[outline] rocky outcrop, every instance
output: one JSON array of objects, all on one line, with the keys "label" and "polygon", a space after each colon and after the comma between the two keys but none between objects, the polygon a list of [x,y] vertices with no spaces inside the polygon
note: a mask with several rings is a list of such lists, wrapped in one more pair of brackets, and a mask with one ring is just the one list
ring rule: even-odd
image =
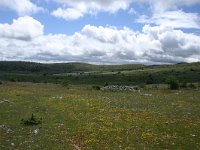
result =
[{"label": "rocky outcrop", "polygon": [[101,87],[101,90],[114,90],[127,91],[133,91],[138,90],[138,86],[133,86],[119,85],[111,85],[107,86]]}]

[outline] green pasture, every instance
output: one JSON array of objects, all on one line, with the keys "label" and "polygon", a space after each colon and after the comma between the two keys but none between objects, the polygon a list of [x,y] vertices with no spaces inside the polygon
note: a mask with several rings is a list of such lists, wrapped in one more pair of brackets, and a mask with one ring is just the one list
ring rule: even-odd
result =
[{"label": "green pasture", "polygon": [[[170,90],[163,86],[156,88],[146,87],[146,88],[133,91],[104,91],[92,89],[90,85],[69,85],[67,88],[60,85],[50,84],[16,83],[10,82],[4,82],[0,86],[0,149],[4,150],[11,149],[15,150],[17,149],[24,150],[31,149],[35,150],[42,149],[52,150],[73,149],[77,150],[88,149],[125,149],[129,150],[136,149],[200,149],[200,90],[190,89]],[[33,113],[36,118],[42,118],[42,123],[38,125],[28,126],[21,124],[21,119],[30,118]]]}]

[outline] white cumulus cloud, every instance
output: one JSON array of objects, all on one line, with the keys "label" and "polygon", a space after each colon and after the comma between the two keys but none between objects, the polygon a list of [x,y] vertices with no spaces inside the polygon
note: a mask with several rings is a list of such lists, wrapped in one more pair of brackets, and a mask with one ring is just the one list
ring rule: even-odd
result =
[{"label": "white cumulus cloud", "polygon": [[132,0],[122,0],[124,1],[118,0],[78,0],[56,0],[57,2],[62,4],[62,7],[58,8],[51,13],[53,16],[65,19],[66,20],[74,20],[78,19],[83,16],[88,14],[92,15],[96,15],[97,13],[102,11],[105,12],[114,13],[118,11],[119,10],[126,10],[129,6],[131,4]]},{"label": "white cumulus cloud", "polygon": [[29,0],[0,0],[0,9],[1,7],[10,9],[16,11],[20,16],[29,15],[33,13],[36,13],[44,9],[40,7],[33,3]]},{"label": "white cumulus cloud", "polygon": [[138,23],[149,24],[165,26],[168,26],[174,28],[179,28],[196,29],[200,29],[200,18],[199,13],[190,12],[186,12],[182,9],[184,5],[185,6],[191,6],[200,4],[200,0],[143,0],[139,2],[141,2],[146,3],[149,7],[151,11],[151,13],[145,14],[141,14],[136,20]]},{"label": "white cumulus cloud", "polygon": [[191,28],[200,29],[200,18],[198,14],[196,13],[186,13],[181,10],[176,10],[178,11],[168,11],[161,13],[155,14],[151,17],[145,16],[140,16],[138,20],[137,18],[137,22],[141,23],[150,24],[154,24],[158,25],[167,26],[175,28]]},{"label": "white cumulus cloud", "polygon": [[83,12],[80,11],[80,10],[72,8],[62,9],[63,8],[58,8],[58,9],[53,11],[52,14],[52,15],[56,17],[65,19],[66,20],[75,20],[80,18],[83,17]]},{"label": "white cumulus cloud", "polygon": [[28,16],[24,16],[26,17],[21,17],[17,19],[14,19],[12,24],[0,24],[0,37],[2,37],[10,39],[17,39],[26,40],[30,40],[36,37],[43,35],[43,30],[44,26],[38,21]]}]

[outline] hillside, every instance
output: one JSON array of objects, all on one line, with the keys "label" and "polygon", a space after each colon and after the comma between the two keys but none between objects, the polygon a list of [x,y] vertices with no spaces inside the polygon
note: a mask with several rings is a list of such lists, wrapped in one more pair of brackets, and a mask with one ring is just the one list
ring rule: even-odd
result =
[{"label": "hillside", "polygon": [[65,63],[45,64],[29,62],[0,62],[0,80],[8,81],[31,82],[42,83],[40,82],[51,83],[61,83],[66,82],[70,84],[93,84],[104,85],[105,83],[114,84],[129,85],[145,83],[146,84],[152,84],[165,83],[167,78],[173,77],[183,83],[184,82],[192,83],[200,81],[200,63],[184,63],[172,65],[161,65],[147,66],[138,64],[118,65],[96,65],[81,63]]},{"label": "hillside", "polygon": [[118,71],[131,70],[140,69],[144,67],[144,65],[136,64],[118,65],[95,65],[83,63],[76,63],[78,62],[72,63],[58,63],[46,64],[31,62],[13,61],[0,61],[0,72],[4,72],[17,73],[21,72],[26,73],[45,73],[43,72],[50,73],[63,73],[82,72],[101,71]]}]

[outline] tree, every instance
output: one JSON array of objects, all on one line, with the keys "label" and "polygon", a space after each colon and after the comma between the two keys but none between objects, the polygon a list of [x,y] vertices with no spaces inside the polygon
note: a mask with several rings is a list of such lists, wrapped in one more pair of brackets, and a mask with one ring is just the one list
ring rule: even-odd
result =
[{"label": "tree", "polygon": [[154,83],[154,79],[152,74],[149,74],[147,77],[147,79],[146,83],[149,84],[153,84]]},{"label": "tree", "polygon": [[169,89],[174,90],[180,89],[179,88],[179,83],[177,79],[173,77],[166,79],[166,83],[169,85]]}]

